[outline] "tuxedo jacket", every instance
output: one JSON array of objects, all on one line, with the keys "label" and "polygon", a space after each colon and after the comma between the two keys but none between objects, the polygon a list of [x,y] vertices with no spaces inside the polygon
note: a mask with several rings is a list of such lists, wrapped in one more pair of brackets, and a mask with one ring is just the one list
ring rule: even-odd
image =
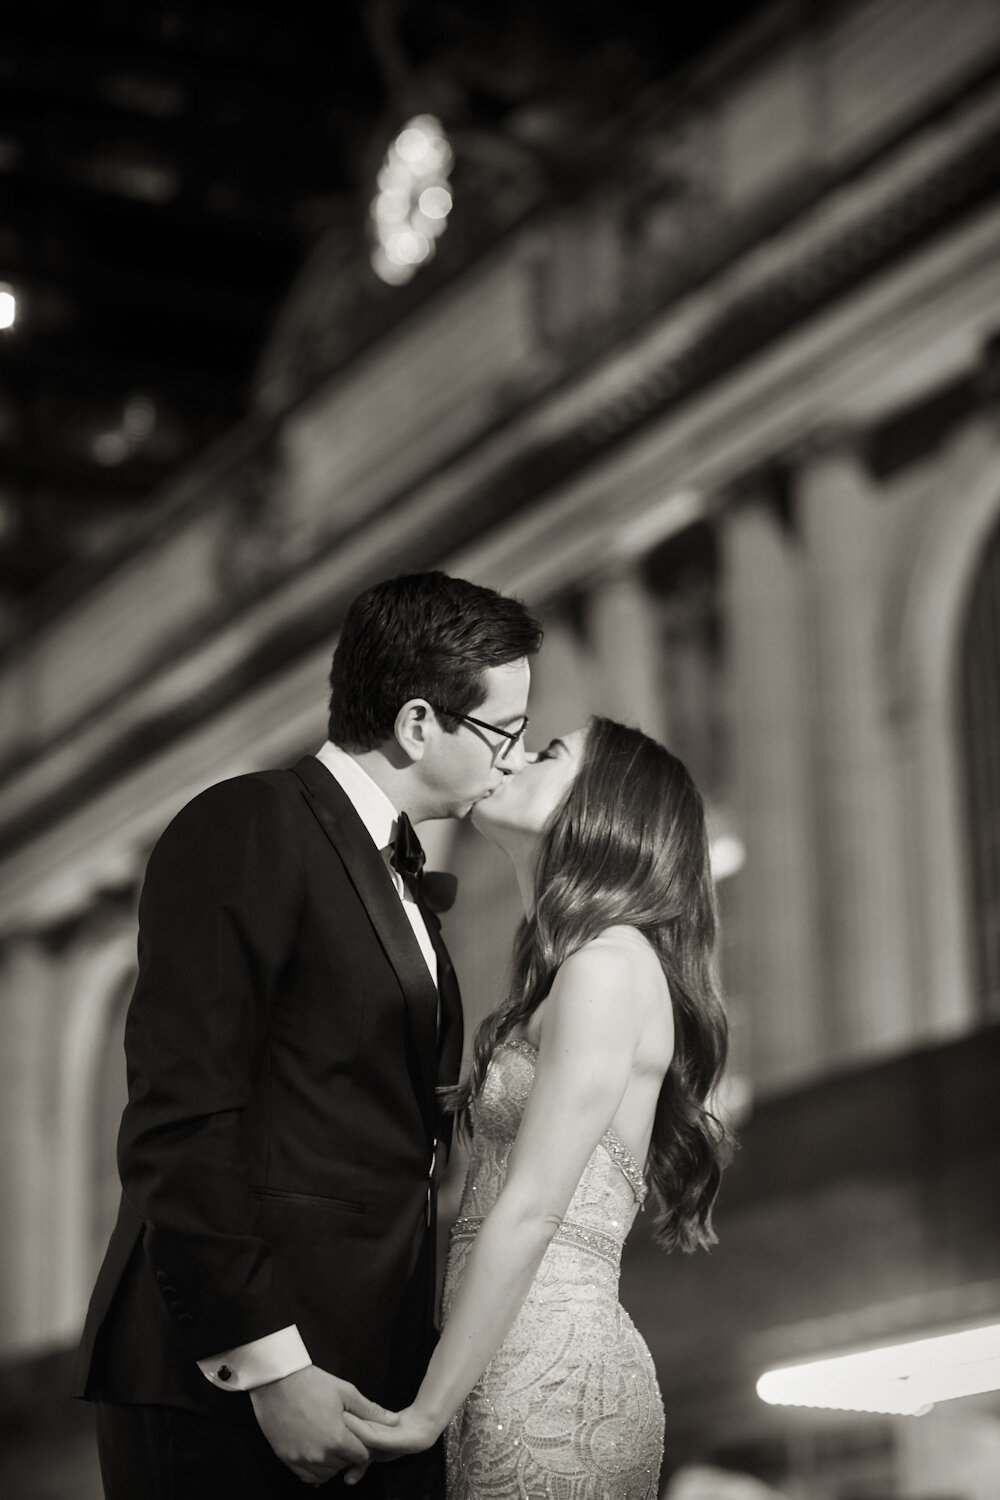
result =
[{"label": "tuxedo jacket", "polygon": [[439,1113],[435,1086],[457,1080],[463,1028],[457,987],[434,914],[423,910],[439,959],[440,999],[387,867],[347,795],[318,759],[306,757],[290,770],[246,775],[212,786],[176,815],[151,854],[139,906],[139,972],[125,1027],[129,1096],[119,1136],[122,1206],[92,1298],[77,1364],[75,1394],[133,1403],[170,1404],[233,1417],[247,1397],[216,1389],[195,1363],[295,1323],[315,1364],[355,1383],[366,1395],[395,1407],[412,1400],[433,1342],[432,1157],[449,1124]]}]

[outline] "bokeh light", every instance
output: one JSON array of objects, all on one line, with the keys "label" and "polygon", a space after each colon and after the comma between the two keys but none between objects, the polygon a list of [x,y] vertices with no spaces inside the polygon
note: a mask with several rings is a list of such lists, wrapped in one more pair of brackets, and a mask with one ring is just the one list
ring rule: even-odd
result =
[{"label": "bokeh light", "polygon": [[390,145],[376,180],[378,191],[371,204],[371,222],[374,244],[370,261],[377,276],[388,284],[401,285],[410,279],[418,266],[433,257],[436,240],[444,230],[454,198],[446,182],[453,163],[453,153],[440,121],[432,115],[419,115],[407,122]]},{"label": "bokeh light", "polygon": [[15,325],[18,311],[16,294],[10,284],[2,283],[0,287],[0,329],[9,329]]}]

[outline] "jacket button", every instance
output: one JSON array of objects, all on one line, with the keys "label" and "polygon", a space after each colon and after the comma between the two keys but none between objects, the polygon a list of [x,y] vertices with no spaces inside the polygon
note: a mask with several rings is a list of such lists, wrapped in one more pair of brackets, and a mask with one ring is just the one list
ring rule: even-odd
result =
[{"label": "jacket button", "polygon": [[227,1365],[223,1364],[219,1368],[217,1372],[218,1379],[223,1382],[227,1382],[233,1378],[233,1370]]},{"label": "jacket button", "polygon": [[188,1327],[192,1326],[195,1322],[193,1315],[187,1312],[184,1312],[178,1315],[178,1321],[181,1326]]},{"label": "jacket button", "polygon": [[155,1274],[156,1281],[162,1286],[166,1286],[169,1280],[169,1274],[161,1270],[158,1270]]},{"label": "jacket button", "polygon": [[170,1311],[176,1316],[181,1316],[186,1310],[184,1304],[178,1300],[174,1300],[169,1303]]}]

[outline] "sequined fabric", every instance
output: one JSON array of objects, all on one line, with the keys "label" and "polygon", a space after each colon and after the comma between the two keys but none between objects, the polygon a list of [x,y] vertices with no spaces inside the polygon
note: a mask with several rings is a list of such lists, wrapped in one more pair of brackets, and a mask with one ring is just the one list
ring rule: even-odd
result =
[{"label": "sequined fabric", "polygon": [[[514,1326],[445,1434],[448,1500],[656,1500],[663,1443],[663,1408],[649,1351],[617,1298],[621,1248],[647,1190],[641,1169],[619,1138],[609,1131],[588,1162],[562,1225],[548,1248]],[[526,1041],[509,1041],[496,1049],[475,1110],[473,1149],[458,1220],[453,1229],[444,1287],[443,1315],[446,1320],[478,1228],[504,1185],[509,1156],[532,1081],[536,1052]]]}]

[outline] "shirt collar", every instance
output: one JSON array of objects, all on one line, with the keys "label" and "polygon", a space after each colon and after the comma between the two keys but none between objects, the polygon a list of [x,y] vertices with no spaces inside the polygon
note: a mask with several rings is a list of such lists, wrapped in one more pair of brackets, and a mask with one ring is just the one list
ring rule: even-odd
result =
[{"label": "shirt collar", "polygon": [[354,807],[378,849],[384,849],[392,842],[397,818],[397,810],[384,792],[349,753],[327,740],[316,754],[316,758],[333,774]]}]

